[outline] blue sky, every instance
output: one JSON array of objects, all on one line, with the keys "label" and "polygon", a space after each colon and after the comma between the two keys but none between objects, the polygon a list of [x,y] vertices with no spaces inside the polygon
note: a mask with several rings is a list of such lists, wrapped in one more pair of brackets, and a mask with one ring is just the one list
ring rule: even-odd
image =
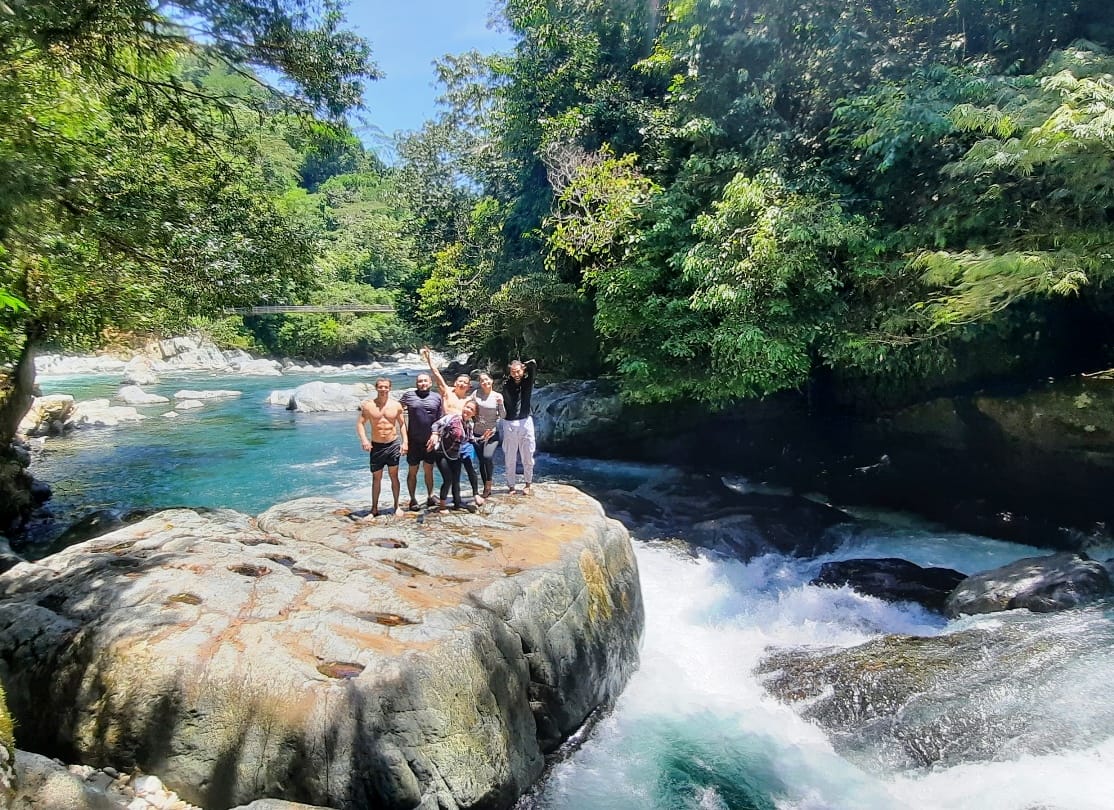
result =
[{"label": "blue sky", "polygon": [[[388,136],[397,131],[415,130],[435,112],[438,89],[434,87],[433,61],[448,53],[461,53],[474,48],[486,53],[510,50],[510,40],[506,33],[493,30],[487,26],[493,0],[351,0],[346,13],[350,26],[370,41],[375,59],[385,78],[368,83],[365,95],[366,109],[360,115],[364,122],[377,126]],[[360,132],[361,137],[371,145],[376,139],[368,133]]]}]

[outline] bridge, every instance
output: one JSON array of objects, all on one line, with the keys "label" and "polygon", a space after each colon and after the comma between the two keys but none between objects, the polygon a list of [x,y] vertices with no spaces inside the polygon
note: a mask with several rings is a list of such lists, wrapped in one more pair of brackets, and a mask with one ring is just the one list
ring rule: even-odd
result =
[{"label": "bridge", "polygon": [[301,305],[258,306],[235,308],[224,308],[223,314],[257,315],[291,313],[334,313],[343,312],[366,313],[376,312],[383,313],[390,313],[395,311],[391,305],[340,304],[336,305]]}]

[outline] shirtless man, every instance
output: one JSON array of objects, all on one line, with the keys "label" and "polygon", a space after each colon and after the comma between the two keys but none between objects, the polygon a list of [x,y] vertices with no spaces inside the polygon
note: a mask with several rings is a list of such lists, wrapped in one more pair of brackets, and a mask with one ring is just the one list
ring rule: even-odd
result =
[{"label": "shirtless man", "polygon": [[[408,452],[402,404],[390,398],[391,380],[381,376],[375,383],[377,397],[373,400],[366,400],[361,403],[356,429],[363,450],[370,453],[370,467],[372,475],[372,516],[377,517],[379,513],[379,499],[383,467],[387,468],[392,488],[394,513],[397,517],[403,514],[399,505],[400,487],[398,468],[401,456]],[[367,423],[371,424],[371,441],[369,441],[365,429]]]},{"label": "shirtless man", "polygon": [[437,385],[442,397],[444,414],[461,414],[464,403],[471,394],[471,379],[466,373],[457,376],[452,387],[450,388],[441,373],[433,364],[429,348],[422,348],[421,355],[428,363],[433,378]]}]

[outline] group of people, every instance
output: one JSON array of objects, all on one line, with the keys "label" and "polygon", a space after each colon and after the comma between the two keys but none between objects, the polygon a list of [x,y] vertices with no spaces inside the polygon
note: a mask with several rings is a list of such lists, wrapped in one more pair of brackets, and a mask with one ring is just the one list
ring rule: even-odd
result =
[{"label": "group of people", "polygon": [[[476,509],[492,495],[496,451],[501,444],[504,452],[508,493],[531,494],[535,445],[534,426],[530,409],[536,366],[535,360],[510,362],[502,393],[494,390],[492,376],[481,372],[476,390],[469,375],[460,374],[450,387],[434,364],[428,347],[421,352],[431,371],[418,374],[415,389],[405,392],[397,401],[390,397],[392,382],[384,376],[375,381],[376,397],[361,403],[356,429],[362,448],[369,453],[372,478],[372,516],[378,516],[383,470],[387,470],[392,485],[394,514],[401,515],[399,465],[404,455],[408,463],[407,482],[410,511],[422,508],[417,498],[418,472],[423,471],[427,496],[426,506],[445,508],[451,490],[454,508]],[[460,479],[462,470],[467,474],[474,500],[466,506],[461,498]],[[439,495],[434,494],[434,467],[442,477]],[[518,460],[522,462],[524,487],[518,490]],[[366,426],[371,425],[371,437],[367,435]]]}]

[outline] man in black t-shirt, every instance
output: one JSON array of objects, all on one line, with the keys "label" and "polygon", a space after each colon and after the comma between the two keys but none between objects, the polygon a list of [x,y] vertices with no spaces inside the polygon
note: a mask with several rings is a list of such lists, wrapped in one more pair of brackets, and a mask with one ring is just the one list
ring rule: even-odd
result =
[{"label": "man in black t-shirt", "polygon": [[417,376],[416,390],[404,392],[399,401],[403,407],[404,419],[408,447],[407,458],[408,465],[407,484],[410,499],[409,510],[416,510],[420,507],[416,498],[418,467],[422,466],[427,492],[427,505],[435,504],[433,471],[436,458],[435,452],[428,450],[427,446],[432,430],[432,426],[443,414],[441,395],[431,390],[432,382],[430,374],[423,372]]},{"label": "man in black t-shirt", "polygon": [[514,360],[508,366],[509,377],[504,380],[503,393],[506,415],[504,419],[503,447],[504,451],[508,489],[511,494],[516,494],[518,455],[522,460],[524,484],[523,494],[530,495],[533,475],[535,444],[534,425],[531,414],[531,398],[537,364],[533,359],[525,362]]}]

